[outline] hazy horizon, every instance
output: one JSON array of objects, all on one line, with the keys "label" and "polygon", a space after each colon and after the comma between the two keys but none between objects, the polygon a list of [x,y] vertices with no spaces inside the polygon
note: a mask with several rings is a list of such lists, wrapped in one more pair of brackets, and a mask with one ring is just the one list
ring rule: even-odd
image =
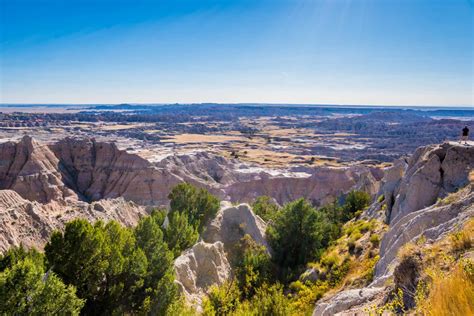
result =
[{"label": "hazy horizon", "polygon": [[4,104],[109,104],[132,103],[148,104],[201,103],[326,104],[330,105],[470,107],[474,105],[473,2],[465,0],[440,1],[368,0],[267,0],[257,1],[243,0],[109,1],[5,0],[0,0],[0,102]]}]

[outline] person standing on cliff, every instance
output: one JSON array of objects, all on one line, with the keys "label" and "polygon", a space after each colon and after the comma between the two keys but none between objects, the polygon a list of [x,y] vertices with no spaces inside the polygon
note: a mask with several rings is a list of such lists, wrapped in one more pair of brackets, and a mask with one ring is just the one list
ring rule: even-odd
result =
[{"label": "person standing on cliff", "polygon": [[462,129],[462,133],[461,140],[459,142],[460,144],[463,140],[464,141],[466,146],[468,144],[467,142],[469,134],[469,129],[467,125]]}]

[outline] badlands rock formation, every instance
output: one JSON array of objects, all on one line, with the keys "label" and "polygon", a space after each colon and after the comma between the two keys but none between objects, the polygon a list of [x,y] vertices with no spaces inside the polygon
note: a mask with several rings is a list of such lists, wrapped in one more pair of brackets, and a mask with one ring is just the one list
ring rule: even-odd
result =
[{"label": "badlands rock formation", "polygon": [[233,258],[236,246],[244,235],[249,234],[255,242],[264,246],[271,252],[270,248],[265,238],[266,224],[259,216],[255,215],[248,204],[241,204],[234,207],[229,202],[223,202],[221,208],[216,217],[207,227],[202,236],[203,240],[208,243],[214,243],[220,241],[223,243],[226,252],[230,258]]},{"label": "badlands rock formation", "polygon": [[474,147],[467,147],[445,143],[441,145],[435,145],[418,148],[408,161],[403,177],[398,185],[393,187],[393,191],[385,190],[387,194],[396,197],[393,206],[388,205],[390,212],[389,221],[393,223],[399,220],[409,213],[422,209],[435,203],[437,199],[464,186],[468,183],[468,178],[470,170],[474,167]]},{"label": "badlands rock formation", "polygon": [[[129,204],[118,214],[104,217],[109,218],[122,217],[121,221],[125,223],[133,223],[138,216],[144,212],[141,206],[166,206],[168,202],[168,195],[172,187],[183,181],[205,188],[222,199],[237,202],[251,202],[255,197],[266,194],[272,197],[281,204],[303,196],[311,200],[316,204],[326,203],[356,187],[375,193],[381,176],[379,170],[362,166],[354,166],[349,168],[309,167],[297,167],[290,171],[272,170],[264,169],[230,160],[214,154],[202,152],[170,156],[158,162],[151,162],[137,155],[118,149],[114,143],[97,142],[92,139],[78,139],[66,138],[54,144],[48,145],[39,143],[26,135],[19,143],[10,142],[0,143],[0,192],[6,196],[11,196],[13,192],[3,192],[3,190],[11,190],[17,193],[14,200],[25,206],[21,209],[36,209],[41,216],[28,219],[33,227],[47,227],[29,233],[18,226],[21,222],[14,220],[15,216],[2,218],[4,226],[0,227],[4,235],[0,248],[4,249],[10,245],[15,245],[21,242],[28,244],[41,246],[47,233],[54,228],[61,227],[66,220],[73,217],[64,216],[59,210],[69,210],[77,217],[82,215],[93,219],[100,218],[101,204],[108,203],[110,210],[115,209],[114,203],[121,205],[127,201],[134,202]],[[13,204],[6,203],[0,207],[11,213]],[[113,202],[102,202],[106,200],[114,200],[119,198],[124,199]],[[91,209],[100,213],[90,216]]]},{"label": "badlands rock formation", "polygon": [[242,204],[237,206],[233,206],[227,202],[223,202],[219,211],[216,217],[206,228],[202,240],[186,251],[179,257],[175,261],[176,282],[179,286],[187,301],[199,310],[202,299],[208,288],[214,284],[221,284],[230,278],[232,274],[232,258],[235,254],[235,247],[243,236],[247,234],[258,243],[268,247],[265,237],[266,225],[263,220],[254,214],[248,204]]},{"label": "badlands rock formation", "polygon": [[66,199],[89,201],[120,197],[144,205],[166,206],[168,202],[167,196],[171,188],[179,182],[186,181],[198,186],[204,187],[224,200],[230,200],[234,202],[249,202],[259,195],[269,195],[281,204],[303,196],[311,200],[316,204],[323,204],[347,192],[355,187],[361,188],[373,194],[377,192],[378,179],[382,178],[378,169],[361,166],[355,166],[348,168],[336,168],[322,167],[306,168],[298,167],[288,171],[270,170],[231,161],[211,153],[203,152],[171,156],[157,162],[153,163],[135,154],[130,154],[117,148],[114,143],[103,143],[88,139],[75,139],[67,138],[49,146],[38,143],[26,135],[19,143],[9,142],[0,144],[0,189],[12,189],[26,199],[43,203]]},{"label": "badlands rock formation", "polygon": [[65,185],[62,178],[62,174],[58,167],[60,161],[46,145],[39,144],[30,137],[26,136],[19,143],[9,142],[0,144],[0,189],[10,189],[17,192],[26,199],[43,203],[51,201],[64,199],[75,196],[75,193]]},{"label": "badlands rock formation", "polygon": [[[389,229],[382,239],[380,250],[380,259],[375,268],[374,281],[366,288],[343,291],[332,297],[326,298],[317,303],[313,315],[353,315],[357,313],[363,313],[363,306],[376,299],[386,291],[385,281],[392,276],[398,264],[397,257],[398,250],[408,242],[414,242],[423,236],[427,243],[433,242],[445,236],[470,218],[474,217],[474,184],[469,182],[469,175],[474,166],[474,148],[448,143],[436,145],[419,148],[407,162],[399,161],[387,172],[382,182],[380,193],[384,193],[387,207],[387,218],[389,222]],[[377,216],[376,207],[370,207],[367,216],[372,217]],[[445,198],[449,193],[448,200],[438,200]]]},{"label": "badlands rock formation", "polygon": [[55,202],[44,204],[27,200],[21,197],[17,192],[10,190],[0,190],[0,253],[13,246],[18,246],[22,244],[27,247],[31,247],[42,248],[48,239],[52,231],[56,229],[62,229],[67,221],[77,218],[84,218],[92,222],[99,219],[106,221],[111,220],[115,220],[127,226],[132,226],[136,225],[140,217],[146,214],[144,208],[131,202],[127,202],[121,198],[112,200],[103,200],[89,204],[82,202],[71,203],[66,205]]},{"label": "badlands rock formation", "polygon": [[191,248],[186,251],[176,259],[174,264],[176,279],[175,281],[178,285],[180,290],[184,295],[187,302],[199,310],[201,306],[202,300],[208,288],[212,285],[216,284],[221,285],[231,277],[231,268],[224,249],[223,243],[219,241],[212,243],[207,243],[200,241]]}]

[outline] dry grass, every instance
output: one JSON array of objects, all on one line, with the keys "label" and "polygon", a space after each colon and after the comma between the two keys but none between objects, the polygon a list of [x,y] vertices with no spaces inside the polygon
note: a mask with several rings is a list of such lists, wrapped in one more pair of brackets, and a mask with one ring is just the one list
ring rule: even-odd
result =
[{"label": "dry grass", "polygon": [[162,140],[162,142],[171,142],[180,144],[193,143],[219,143],[237,141],[246,141],[246,138],[237,136],[215,135],[190,134],[189,134],[180,134],[171,137],[167,139]]},{"label": "dry grass", "polygon": [[470,219],[464,226],[461,230],[455,232],[450,235],[451,242],[451,246],[453,250],[458,252],[467,250],[472,248],[474,244],[474,219]]},{"label": "dry grass", "polygon": [[446,315],[474,315],[474,262],[470,259],[465,258],[467,252],[472,251],[474,244],[474,219],[469,219],[462,228],[450,234],[446,237],[431,245],[415,244],[411,243],[406,245],[400,250],[398,255],[401,260],[420,252],[423,262],[423,279],[418,285],[416,296],[416,314],[437,316]]},{"label": "dry grass", "polygon": [[423,314],[433,316],[456,315],[474,315],[474,279],[473,262],[467,260],[457,264],[452,272],[446,275],[442,273],[438,273],[433,279],[427,299],[422,301],[419,307],[419,311]]},{"label": "dry grass", "polygon": [[108,131],[123,130],[136,128],[142,126],[141,124],[115,124],[111,125],[106,125],[100,126],[100,129],[103,130]]}]

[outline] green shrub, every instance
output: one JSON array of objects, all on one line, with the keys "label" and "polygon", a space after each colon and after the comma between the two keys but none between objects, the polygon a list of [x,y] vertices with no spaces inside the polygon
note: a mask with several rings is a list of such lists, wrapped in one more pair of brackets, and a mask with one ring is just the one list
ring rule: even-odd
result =
[{"label": "green shrub", "polygon": [[220,286],[215,285],[211,286],[209,290],[208,295],[203,301],[203,315],[208,316],[219,316],[228,315],[237,309],[240,303],[240,296],[241,294],[237,286],[236,282],[231,281],[225,283]]},{"label": "green shrub", "polygon": [[12,265],[8,265],[0,274],[0,315],[78,315],[85,302],[76,296],[76,289],[72,286],[67,286],[52,272],[45,273],[42,265],[27,257],[17,260],[11,261]]},{"label": "green shrub", "polygon": [[346,258],[340,265],[334,266],[332,268],[327,274],[327,278],[329,286],[334,287],[339,284],[342,281],[349,271],[350,267],[350,259]]},{"label": "green shrub", "polygon": [[251,297],[255,294],[256,289],[263,285],[263,284],[271,281],[272,275],[272,265],[270,256],[265,247],[257,244],[249,235],[245,235],[241,240],[239,244],[239,253],[240,253],[236,267],[236,277],[238,281],[239,287],[241,289],[243,298],[247,299]]},{"label": "green shrub", "polygon": [[372,243],[373,247],[378,247],[380,243],[380,237],[379,235],[374,233],[370,237],[370,242]]},{"label": "green shrub", "polygon": [[170,214],[169,219],[169,223],[163,230],[164,235],[164,239],[170,249],[173,253],[175,258],[179,256],[182,251],[194,245],[198,238],[199,234],[196,228],[188,223],[187,215],[179,212],[175,212]]},{"label": "green shrub", "polygon": [[377,198],[377,202],[380,203],[384,201],[385,200],[385,196],[383,194],[381,195]]},{"label": "green shrub", "polygon": [[357,211],[364,210],[370,203],[371,199],[369,194],[361,191],[351,191],[347,196],[344,203],[342,207],[344,212],[343,220],[346,221],[354,217],[354,215]]},{"label": "green shrub", "polygon": [[172,189],[168,197],[170,200],[170,213],[179,212],[186,214],[188,218],[188,223],[197,228],[200,233],[208,222],[208,221],[215,217],[219,209],[219,200],[204,189],[199,189],[187,183],[180,183]]},{"label": "green shrub", "polygon": [[252,210],[253,208],[254,213],[261,217],[263,220],[267,222],[275,217],[277,212],[279,211],[279,207],[272,201],[270,197],[266,196],[261,196],[256,199],[252,205]]},{"label": "green shrub", "polygon": [[239,306],[234,315],[237,316],[246,316],[250,315],[261,316],[286,316],[292,314],[292,310],[289,299],[284,295],[282,286],[278,284],[271,285],[263,284],[256,292],[253,298],[249,301]]},{"label": "green shrub", "polygon": [[76,286],[79,298],[87,300],[82,313],[87,314],[93,313],[108,314],[123,314],[141,311],[148,312],[158,315],[164,315],[168,306],[178,297],[177,289],[173,282],[172,262],[173,256],[163,239],[161,228],[162,217],[158,213],[154,216],[149,216],[141,219],[137,227],[133,230],[123,227],[113,220],[105,224],[99,220],[93,225],[84,220],[74,220],[66,224],[64,232],[54,232],[50,240],[45,247],[45,252],[49,268],[53,270],[64,282]]},{"label": "green shrub", "polygon": [[315,210],[305,199],[300,199],[286,205],[277,215],[274,220],[267,228],[267,234],[270,245],[273,250],[273,260],[282,270],[283,278],[290,277],[292,271],[302,267],[309,262],[319,258],[320,254],[329,244],[336,234],[334,225],[325,218],[324,214]]}]

